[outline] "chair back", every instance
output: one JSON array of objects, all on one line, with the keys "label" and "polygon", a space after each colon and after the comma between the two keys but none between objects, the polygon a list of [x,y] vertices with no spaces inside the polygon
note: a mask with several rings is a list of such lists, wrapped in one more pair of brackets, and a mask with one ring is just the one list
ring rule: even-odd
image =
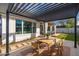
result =
[{"label": "chair back", "polygon": [[43,48],[48,47],[48,44],[44,43],[41,43],[39,46],[39,48]]},{"label": "chair back", "polygon": [[60,46],[63,46],[63,40],[60,40]]},{"label": "chair back", "polygon": [[38,42],[31,42],[32,47],[34,48],[38,48]]},{"label": "chair back", "polygon": [[53,42],[56,43],[56,39],[53,39]]}]

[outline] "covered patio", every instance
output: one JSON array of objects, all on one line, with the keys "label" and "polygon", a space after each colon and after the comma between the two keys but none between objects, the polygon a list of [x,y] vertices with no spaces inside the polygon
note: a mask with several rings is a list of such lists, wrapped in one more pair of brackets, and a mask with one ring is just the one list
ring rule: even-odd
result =
[{"label": "covered patio", "polygon": [[[47,41],[50,47],[51,45],[52,44],[53,46],[53,41],[51,40],[54,39],[58,39],[56,41],[59,39],[54,37],[55,36],[52,37],[52,36],[49,38],[45,37],[45,34],[47,37],[48,33],[47,35],[48,31],[47,33],[48,29],[48,27],[49,25],[50,27],[50,35],[57,34],[56,33],[56,29],[55,25],[52,24],[52,21],[54,21],[66,19],[74,18],[74,48],[78,49],[77,48],[77,25],[76,27],[77,21],[77,17],[79,8],[79,4],[67,3],[10,3],[9,2],[8,7],[6,11],[6,45],[5,43],[6,47],[6,56],[11,55],[12,53],[8,52],[10,51],[9,38],[10,32],[9,34],[10,26],[9,28],[10,24],[9,22],[10,20],[10,16],[14,16],[17,17],[18,16],[27,18],[34,19],[36,21],[37,21],[37,25],[36,28],[37,26],[36,33],[39,33],[34,35],[38,36],[37,37],[36,36],[34,40],[37,39],[36,40],[42,42],[40,41],[45,42],[45,41],[41,40],[44,39],[49,40],[50,38],[50,41]],[[25,50],[23,47],[24,52],[26,52],[27,54],[26,49],[27,48],[26,45],[28,44],[24,43],[22,44],[25,44]],[[54,29],[54,33],[52,34],[52,26],[53,26],[55,27],[53,27]],[[20,50],[17,50],[18,52],[13,53],[14,54],[18,53],[19,55]],[[68,43],[70,42],[66,43],[66,40],[63,44],[70,44]],[[42,24],[41,25],[43,24],[43,27],[39,25],[38,24]],[[63,51],[65,51],[63,55],[65,55],[66,51],[65,50]],[[44,37],[41,37],[41,33],[42,35]],[[51,50],[52,51],[49,47],[48,50]],[[51,44],[49,42],[51,41],[52,42]],[[51,26],[50,26],[50,24],[53,25]],[[30,48],[29,46],[31,45],[27,46]],[[60,52],[59,52],[59,53],[63,54]],[[25,54],[26,53],[22,54],[25,55]],[[70,53],[66,54],[69,55],[69,54]],[[30,34],[33,35],[35,34]],[[41,38],[39,39],[36,38]],[[31,40],[30,42],[32,43]],[[67,50],[68,49],[70,48],[67,48]],[[49,53],[44,53],[47,54]],[[23,21],[22,23],[24,23]],[[40,27],[40,31],[39,29]],[[63,47],[65,48],[67,47]],[[46,47],[45,49],[47,49]],[[68,52],[70,50],[67,51]]]}]

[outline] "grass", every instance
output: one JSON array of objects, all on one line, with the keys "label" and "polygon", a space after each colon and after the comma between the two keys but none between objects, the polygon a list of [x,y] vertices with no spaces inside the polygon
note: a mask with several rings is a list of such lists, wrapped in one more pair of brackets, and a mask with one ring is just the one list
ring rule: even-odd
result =
[{"label": "grass", "polygon": [[[69,40],[70,41],[74,41],[75,39],[74,34],[64,33],[59,33],[59,35],[55,37],[62,39]],[[77,35],[77,41],[79,41],[78,38],[79,40],[79,35]]]}]

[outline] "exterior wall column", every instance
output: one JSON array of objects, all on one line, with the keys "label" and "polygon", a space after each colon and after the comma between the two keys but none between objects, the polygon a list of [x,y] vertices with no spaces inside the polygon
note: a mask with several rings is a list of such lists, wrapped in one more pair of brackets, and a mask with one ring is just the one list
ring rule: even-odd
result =
[{"label": "exterior wall column", "polygon": [[40,36],[40,22],[37,22],[36,25],[36,37]]},{"label": "exterior wall column", "polygon": [[50,26],[50,33],[52,33],[52,26]]},{"label": "exterior wall column", "polygon": [[22,35],[23,33],[23,20],[22,22]]},{"label": "exterior wall column", "polygon": [[47,33],[48,26],[48,22],[45,22],[45,33]]},{"label": "exterior wall column", "polygon": [[45,31],[45,25],[44,27],[45,24],[43,22],[43,35]]},{"label": "exterior wall column", "polygon": [[56,25],[54,25],[54,32],[56,35]]},{"label": "exterior wall column", "polygon": [[34,26],[32,21],[32,23],[32,34],[33,32],[33,28]]}]

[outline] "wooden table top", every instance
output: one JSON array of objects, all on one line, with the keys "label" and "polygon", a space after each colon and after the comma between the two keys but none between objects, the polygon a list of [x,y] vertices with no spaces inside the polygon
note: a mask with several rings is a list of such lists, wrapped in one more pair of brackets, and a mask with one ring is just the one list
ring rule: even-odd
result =
[{"label": "wooden table top", "polygon": [[44,40],[39,40],[40,42],[47,43],[49,46],[54,45],[54,44],[53,40],[48,39],[50,40],[46,39]]},{"label": "wooden table top", "polygon": [[[55,44],[55,42],[51,39],[42,39],[38,41],[48,44],[49,49],[51,46]],[[45,50],[43,49],[37,49],[39,50],[39,54],[40,54]],[[59,39],[55,41],[57,42],[61,41],[59,40]]]}]

